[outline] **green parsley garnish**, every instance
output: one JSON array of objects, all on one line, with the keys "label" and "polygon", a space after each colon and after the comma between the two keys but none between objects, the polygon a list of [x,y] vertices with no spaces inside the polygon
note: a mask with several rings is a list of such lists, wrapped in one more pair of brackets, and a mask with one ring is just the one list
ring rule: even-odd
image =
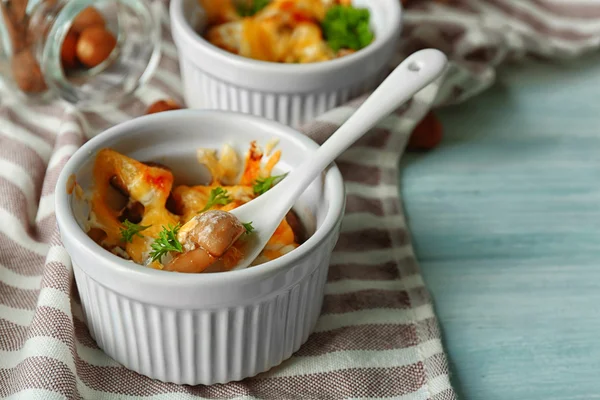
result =
[{"label": "green parsley garnish", "polygon": [[238,14],[242,17],[249,17],[254,15],[260,11],[264,8],[269,4],[270,0],[239,0],[236,4],[236,9]]},{"label": "green parsley garnish", "polygon": [[211,208],[215,205],[227,205],[232,201],[228,194],[226,190],[221,187],[217,187],[212,189],[210,193],[208,202],[205,206],[199,213],[203,213]]},{"label": "green parsley garnish", "polygon": [[261,195],[270,190],[273,186],[281,181],[288,173],[280,175],[268,177],[263,179],[256,179],[253,184],[253,190],[256,195]]},{"label": "green parsley garnish", "polygon": [[249,234],[253,232],[254,231],[254,227],[252,226],[252,222],[247,222],[249,223],[242,223],[246,231],[245,234]]},{"label": "green parsley garnish", "polygon": [[124,228],[120,229],[121,236],[121,240],[125,242],[132,243],[134,234],[140,237],[144,237],[140,232],[147,229],[151,227],[151,225],[147,226],[143,226],[138,224],[132,223],[126,219],[123,223]]},{"label": "green parsley garnish", "polygon": [[182,253],[184,248],[177,238],[178,231],[181,227],[179,223],[173,228],[169,223],[168,227],[163,226],[163,230],[159,233],[159,237],[155,239],[151,246],[152,251],[150,252],[151,260],[160,262],[161,258],[170,251]]},{"label": "green parsley garnish", "polygon": [[368,9],[356,8],[349,6],[334,6],[329,9],[322,24],[325,39],[327,40],[329,46],[335,51],[342,49],[351,49],[357,51],[367,46],[373,41],[374,37],[369,25],[370,13]]}]

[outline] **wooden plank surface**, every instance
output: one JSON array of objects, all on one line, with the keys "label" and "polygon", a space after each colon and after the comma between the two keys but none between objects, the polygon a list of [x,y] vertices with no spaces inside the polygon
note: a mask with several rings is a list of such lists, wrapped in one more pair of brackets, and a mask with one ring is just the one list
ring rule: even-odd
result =
[{"label": "wooden plank surface", "polygon": [[418,257],[440,319],[458,393],[462,399],[505,400],[600,399],[600,57],[596,56],[581,61],[558,64],[527,63],[502,69],[496,87],[464,104],[444,109],[440,114],[446,129],[446,136],[442,147],[428,154],[405,156],[402,161],[401,190]]}]

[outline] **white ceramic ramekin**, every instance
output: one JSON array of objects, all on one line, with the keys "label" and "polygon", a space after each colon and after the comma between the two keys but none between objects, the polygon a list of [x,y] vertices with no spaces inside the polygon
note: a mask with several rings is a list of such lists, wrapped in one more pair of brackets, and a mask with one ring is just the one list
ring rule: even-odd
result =
[{"label": "white ceramic ramekin", "polygon": [[295,127],[300,125],[360,94],[375,88],[384,78],[391,59],[395,52],[401,25],[401,2],[397,0],[355,0],[354,5],[369,8],[376,37],[372,44],[354,54],[330,61],[308,64],[283,64],[259,61],[235,55],[212,45],[196,32],[202,28],[203,13],[197,0],[171,0],[170,10],[172,34],[178,51],[185,98],[188,108],[232,110],[262,116]]},{"label": "white ceramic ramekin", "polygon": [[337,167],[333,166],[300,197],[295,207],[312,235],[305,243],[281,258],[249,269],[212,274],[183,274],[151,269],[123,260],[95,244],[81,229],[76,196],[67,194],[66,187],[72,173],[84,190],[90,187],[94,156],[99,149],[109,147],[140,160],[159,161],[171,167],[178,183],[191,183],[204,169],[197,164],[195,149],[203,147],[220,149],[224,142],[230,143],[241,152],[247,150],[250,139],[264,144],[276,137],[283,155],[277,167],[283,171],[292,169],[318,147],[312,140],[286,126],[253,116],[216,111],[181,110],[141,117],[116,126],[93,138],[76,152],[63,169],[56,187],[56,216],[63,242],[72,259],[76,282],[89,330],[101,348],[111,357],[130,369],[158,380],[192,385],[220,383],[244,379],[270,369],[292,355],[308,338],[320,313],[330,256],[338,237],[345,201],[343,180]]}]

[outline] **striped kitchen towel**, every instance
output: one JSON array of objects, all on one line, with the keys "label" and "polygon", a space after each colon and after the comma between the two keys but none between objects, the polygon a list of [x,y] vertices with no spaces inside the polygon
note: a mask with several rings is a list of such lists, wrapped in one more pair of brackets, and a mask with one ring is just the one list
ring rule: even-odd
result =
[{"label": "striped kitchen towel", "polygon": [[[432,107],[463,100],[493,84],[496,66],[503,61],[531,55],[546,58],[575,57],[597,47],[600,41],[600,3],[594,1],[498,0],[425,1],[412,0],[405,14],[404,37],[398,52],[398,61],[409,52],[428,46],[444,49],[453,63],[442,80],[418,93],[408,106],[387,118],[337,161],[347,183],[347,210],[340,239],[332,259],[322,313],[315,332],[293,357],[270,371],[245,381],[221,385],[191,387],[154,381],[127,370],[105,355],[91,338],[83,320],[68,257],[60,241],[55,224],[53,191],[59,172],[73,152],[94,132],[143,113],[147,104],[169,96],[181,101],[176,51],[170,38],[168,19],[164,13],[163,59],[151,84],[140,90],[135,101],[106,113],[84,115],[65,105],[25,106],[5,91],[0,93],[0,315],[0,396],[11,399],[243,399],[338,399],[343,398],[454,399],[436,318],[412,249],[397,189],[397,162],[413,128]],[[357,99],[310,122],[303,130],[318,141],[324,141],[353,111],[362,99]]]}]

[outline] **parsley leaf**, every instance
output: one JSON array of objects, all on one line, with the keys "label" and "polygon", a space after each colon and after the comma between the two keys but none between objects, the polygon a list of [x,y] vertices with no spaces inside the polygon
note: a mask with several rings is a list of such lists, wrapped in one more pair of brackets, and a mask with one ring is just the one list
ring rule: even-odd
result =
[{"label": "parsley leaf", "polygon": [[253,184],[253,190],[256,195],[261,195],[271,189],[274,185],[278,183],[287,176],[287,173],[281,175],[268,177],[263,179],[256,179]]},{"label": "parsley leaf", "polygon": [[152,261],[160,261],[162,257],[171,251],[182,253],[184,248],[177,238],[177,235],[181,227],[179,223],[173,228],[169,223],[168,227],[163,226],[163,230],[159,232],[159,236],[151,245],[152,250],[150,254]]},{"label": "parsley leaf", "polygon": [[254,15],[260,11],[264,8],[269,4],[270,0],[241,0],[236,3],[236,9],[238,14],[242,17],[249,17]]},{"label": "parsley leaf", "polygon": [[253,232],[254,231],[254,227],[252,226],[252,222],[247,222],[249,223],[242,223],[246,231],[245,234],[249,234]]},{"label": "parsley leaf", "polygon": [[367,46],[373,41],[374,37],[369,25],[370,13],[368,9],[356,8],[349,6],[340,6],[333,6],[328,10],[322,24],[325,39],[327,40],[329,46],[335,51],[345,48],[357,51]]},{"label": "parsley leaf", "polygon": [[144,237],[140,232],[147,229],[151,227],[152,225],[147,226],[143,226],[138,224],[132,223],[126,219],[123,223],[124,228],[120,229],[121,236],[121,240],[125,242],[132,243],[134,234],[140,237]]},{"label": "parsley leaf", "polygon": [[197,213],[202,213],[210,209],[215,205],[225,205],[230,204],[232,200],[229,196],[228,192],[221,187],[217,187],[212,189],[210,193],[208,202],[202,210]]}]

